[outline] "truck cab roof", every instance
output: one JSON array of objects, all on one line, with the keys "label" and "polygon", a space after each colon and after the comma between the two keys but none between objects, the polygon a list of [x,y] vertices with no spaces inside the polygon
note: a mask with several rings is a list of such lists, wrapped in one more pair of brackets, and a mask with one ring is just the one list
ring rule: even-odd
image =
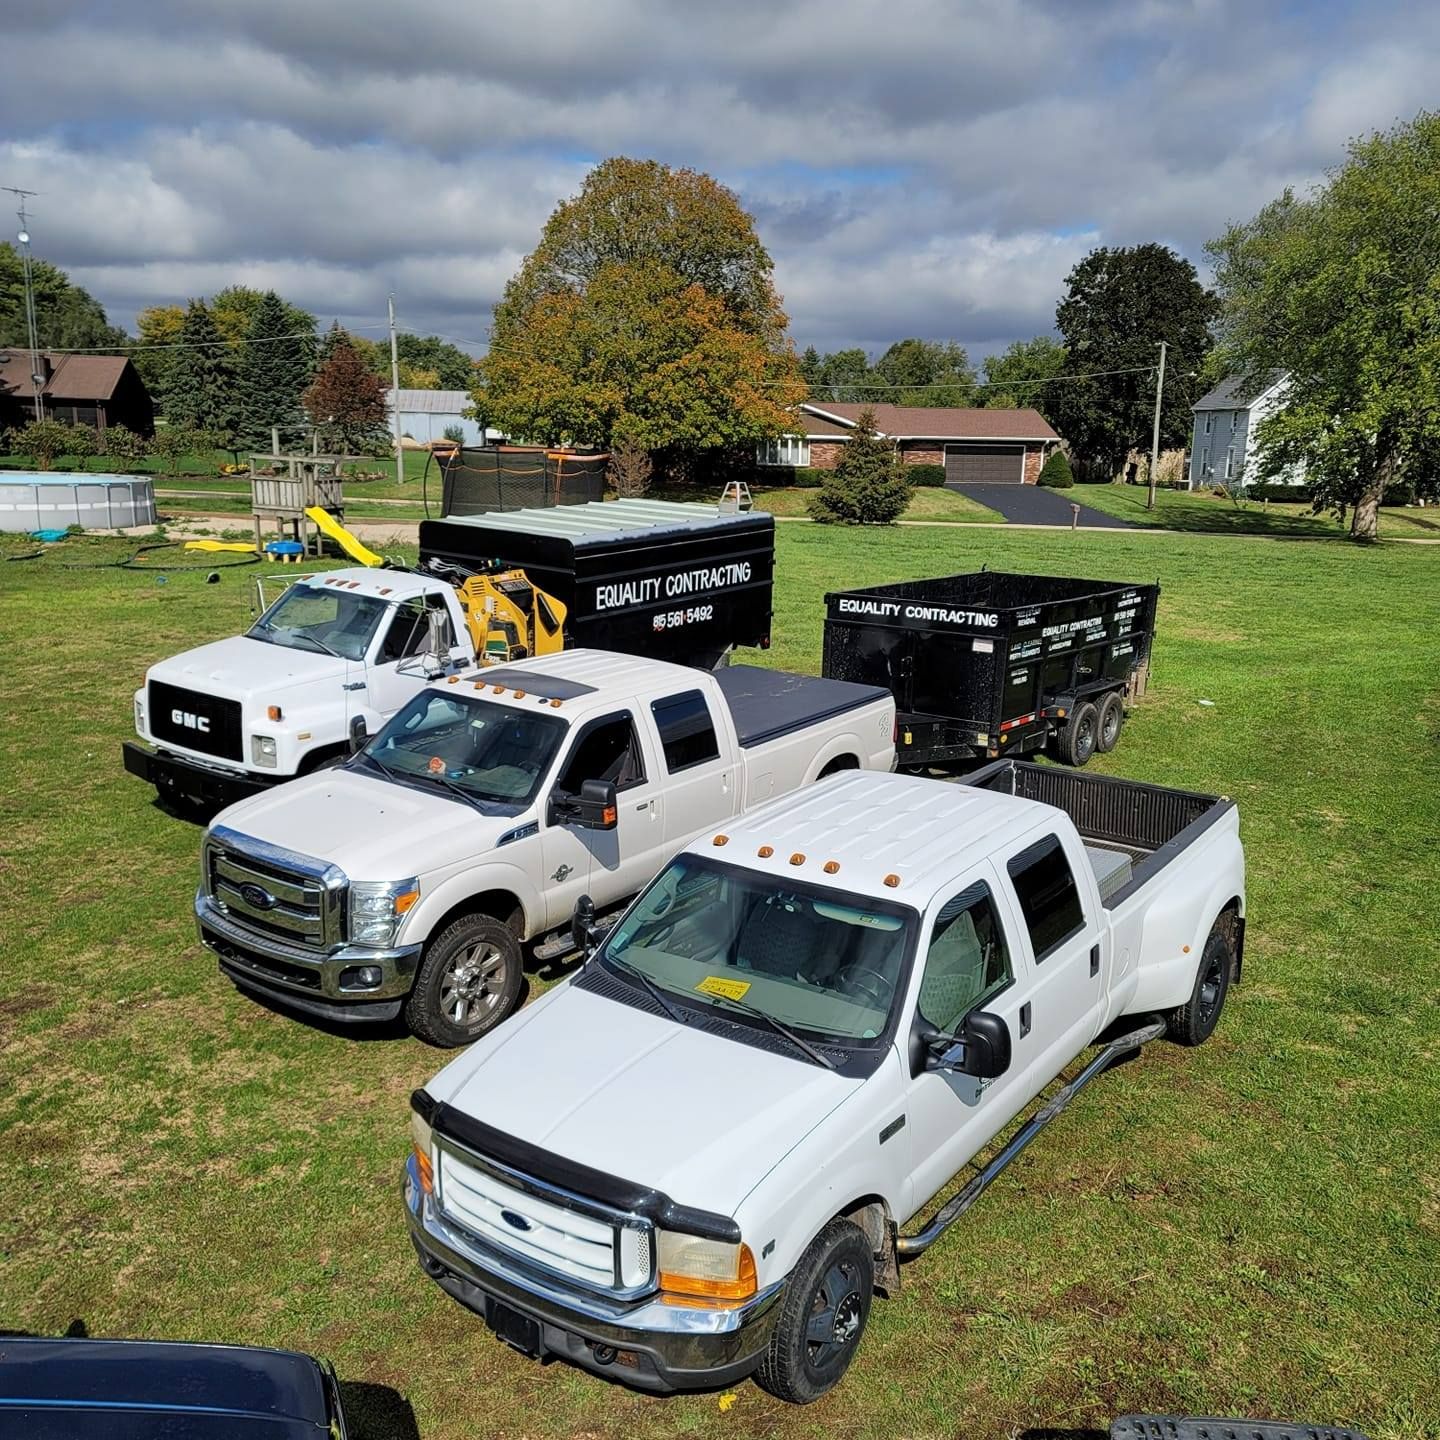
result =
[{"label": "truck cab roof", "polygon": [[[966,868],[1043,823],[1061,818],[1055,808],[1033,800],[921,777],[847,770],[794,795],[761,807],[725,828],[723,844],[717,836],[701,838],[688,847],[693,853],[713,855],[752,870],[896,900],[923,910],[936,890]],[[898,884],[885,883],[890,875],[898,876]]]},{"label": "truck cab roof", "polygon": [[329,586],[367,595],[390,602],[406,599],[432,591],[438,582],[436,578],[423,576],[407,570],[383,568],[348,567],[341,569],[301,574],[295,577],[295,583],[308,583],[318,588]]}]

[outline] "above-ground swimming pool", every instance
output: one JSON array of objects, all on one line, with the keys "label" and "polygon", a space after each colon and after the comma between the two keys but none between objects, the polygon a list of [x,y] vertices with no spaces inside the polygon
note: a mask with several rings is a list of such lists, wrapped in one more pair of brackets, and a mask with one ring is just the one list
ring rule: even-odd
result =
[{"label": "above-ground swimming pool", "polygon": [[88,529],[109,529],[157,523],[152,482],[148,477],[80,473],[0,471],[0,531],[28,532],[45,529],[63,529],[75,524]]}]

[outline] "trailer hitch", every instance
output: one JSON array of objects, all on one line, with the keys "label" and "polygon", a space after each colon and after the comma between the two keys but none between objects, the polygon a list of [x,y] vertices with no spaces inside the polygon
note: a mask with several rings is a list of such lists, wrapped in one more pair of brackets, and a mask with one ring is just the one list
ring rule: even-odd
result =
[{"label": "trailer hitch", "polygon": [[1166,1022],[1156,1019],[1107,1043],[1073,1080],[1062,1087],[1031,1116],[992,1160],[937,1211],[928,1224],[915,1234],[898,1236],[895,1245],[898,1260],[903,1262],[919,1257],[968,1210],[999,1175],[1057,1115],[1064,1111],[1082,1090],[1117,1060],[1165,1033]]}]

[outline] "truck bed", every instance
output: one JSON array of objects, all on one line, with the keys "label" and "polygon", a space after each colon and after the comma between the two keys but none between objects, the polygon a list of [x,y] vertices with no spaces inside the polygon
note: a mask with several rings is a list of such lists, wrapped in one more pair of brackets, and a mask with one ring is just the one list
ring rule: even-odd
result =
[{"label": "truck bed", "polygon": [[957,782],[1036,800],[1065,811],[1079,831],[1096,874],[1104,906],[1113,908],[1161,870],[1234,806],[1234,800],[1114,777],[1086,774],[1072,769],[1004,759],[981,768]]},{"label": "truck bed", "polygon": [[874,702],[889,699],[889,691],[875,686],[821,678],[755,666],[733,665],[713,672],[727,702],[741,747],[748,748],[783,736]]}]

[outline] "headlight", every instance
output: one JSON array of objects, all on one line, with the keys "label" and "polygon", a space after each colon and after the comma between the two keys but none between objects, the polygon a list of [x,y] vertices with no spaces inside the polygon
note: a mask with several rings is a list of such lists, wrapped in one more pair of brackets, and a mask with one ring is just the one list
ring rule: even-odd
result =
[{"label": "headlight", "polygon": [[419,899],[418,878],[412,877],[392,882],[354,882],[350,888],[350,929],[349,938],[352,942],[382,946],[392,943],[401,920]]},{"label": "headlight", "polygon": [[660,1290],[670,1295],[718,1300],[742,1300],[754,1295],[758,1289],[754,1256],[747,1245],[717,1241],[662,1230],[656,1232]]},{"label": "headlight", "polygon": [[146,717],[144,695],[144,691],[138,691],[134,697],[134,722],[136,733],[143,736],[145,732],[145,723]]},{"label": "headlight", "polygon": [[411,1115],[412,1148],[415,1156],[421,1187],[428,1194],[433,1194],[433,1128],[413,1109]]},{"label": "headlight", "polygon": [[254,735],[252,739],[252,761],[256,766],[274,769],[277,765],[277,742],[274,736]]}]

